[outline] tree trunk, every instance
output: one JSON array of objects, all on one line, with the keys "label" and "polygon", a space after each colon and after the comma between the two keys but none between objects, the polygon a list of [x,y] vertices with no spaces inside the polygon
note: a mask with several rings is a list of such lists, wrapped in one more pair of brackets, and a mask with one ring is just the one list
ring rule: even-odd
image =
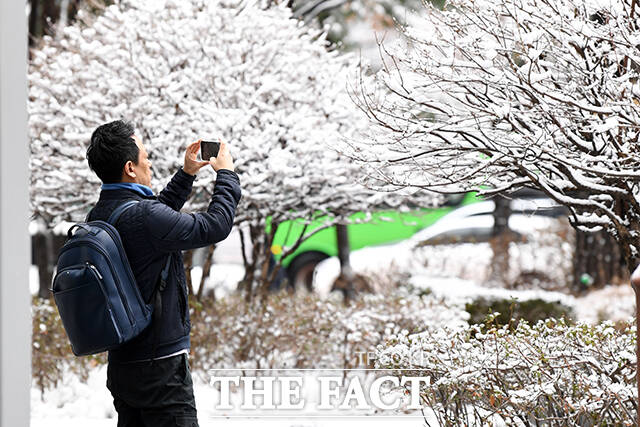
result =
[{"label": "tree trunk", "polygon": [[490,244],[493,253],[489,281],[500,284],[506,287],[510,287],[508,275],[509,269],[509,246],[512,238],[509,226],[509,218],[511,214],[510,200],[501,196],[497,196],[493,198],[495,205],[493,214],[494,222]]},{"label": "tree trunk", "polygon": [[620,247],[613,237],[605,231],[587,232],[576,230],[575,253],[573,263],[573,291],[582,292],[591,287],[600,287],[607,284],[627,282],[628,274]]},{"label": "tree trunk", "polygon": [[43,14],[41,16],[42,22],[42,26],[43,34],[53,35],[53,31],[52,27],[56,24],[60,13],[58,6],[54,0],[43,0],[42,2],[44,6]]},{"label": "tree trunk", "polygon": [[348,229],[346,225],[342,224],[336,224],[336,229],[338,256],[341,270],[339,276],[334,285],[340,283],[340,287],[336,287],[343,293],[345,300],[352,299],[354,292],[354,273],[350,263],[350,249],[348,233]]},{"label": "tree trunk", "polygon": [[40,17],[42,9],[39,0],[30,0],[30,11],[28,24],[29,26],[29,45],[32,46],[37,38],[38,38],[42,35],[41,22]]},{"label": "tree trunk", "polygon": [[39,287],[38,296],[41,298],[46,299],[50,297],[51,293],[49,290],[51,286],[53,271],[53,265],[55,261],[55,256],[53,246],[53,237],[51,231],[46,231],[43,233],[39,233],[33,236],[33,262],[37,267],[39,275]]},{"label": "tree trunk", "polygon": [[252,299],[254,291],[254,282],[260,280],[256,276],[258,262],[260,262],[261,254],[264,245],[263,241],[264,237],[260,227],[258,226],[254,226],[250,224],[249,227],[249,238],[252,243],[251,257],[244,258],[245,264],[245,276],[241,284],[241,288],[245,295],[245,302],[250,303]]},{"label": "tree trunk", "polygon": [[183,253],[183,261],[185,273],[185,278],[187,283],[187,287],[190,295],[194,295],[194,291],[191,272],[193,265],[193,250],[184,250]]},{"label": "tree trunk", "polygon": [[[203,295],[205,282],[209,275],[213,262],[213,256],[216,245],[215,244],[208,247],[207,250],[204,261],[202,274],[199,285],[196,297],[197,301],[201,301]],[[212,290],[212,300],[215,301],[215,290]]]},{"label": "tree trunk", "polygon": [[350,280],[353,279],[353,271],[350,264],[350,248],[347,225],[341,224],[337,224],[336,229],[337,241],[338,257],[340,261],[341,270],[341,274]]}]

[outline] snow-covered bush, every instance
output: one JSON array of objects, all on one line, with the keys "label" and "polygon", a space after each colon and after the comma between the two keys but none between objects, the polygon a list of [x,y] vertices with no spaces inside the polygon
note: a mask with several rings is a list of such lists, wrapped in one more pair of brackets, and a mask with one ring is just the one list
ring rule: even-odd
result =
[{"label": "snow-covered bush", "polygon": [[532,325],[522,321],[516,328],[475,325],[461,329],[442,328],[412,335],[405,331],[378,347],[376,366],[382,368],[404,369],[398,374],[431,376],[431,384],[423,386],[420,393],[424,403],[432,409],[441,425],[488,425],[489,420],[500,419],[510,426],[566,426],[635,425],[637,391],[635,381],[635,325],[626,324],[625,329],[617,330],[610,321],[594,326],[583,324],[571,326],[562,321],[549,319]]},{"label": "snow-covered bush", "polygon": [[[293,295],[282,293],[269,295],[260,309],[245,301],[244,296],[236,293],[206,305],[191,298],[192,346],[191,362],[195,373],[204,377],[211,368],[266,368],[270,367],[323,368],[348,368],[361,367],[367,353],[373,353],[377,345],[403,330],[418,331],[445,326],[458,327],[465,324],[468,317],[463,304],[449,303],[433,295],[421,296],[401,290],[392,294],[358,296],[348,307],[336,299],[322,300],[317,295],[297,293]],[[57,311],[50,301],[35,299],[33,307],[33,326],[32,371],[35,385],[42,390],[55,386],[64,372],[72,372],[83,378],[95,365],[107,362],[104,354],[78,358],[73,355]]]},{"label": "snow-covered bush", "polygon": [[242,297],[236,294],[215,302],[213,306],[200,305],[192,314],[192,344],[194,356],[194,366],[203,371],[213,368],[269,368],[273,367],[320,368],[358,368],[359,354],[371,352],[388,337],[403,330],[419,331],[445,326],[458,327],[466,323],[468,316],[462,304],[450,304],[441,298],[432,295],[420,296],[401,289],[393,293],[357,296],[347,307],[338,299],[321,300],[317,295],[297,293],[293,295],[282,293],[269,295],[260,309],[246,303]]},{"label": "snow-covered bush", "polygon": [[[108,8],[97,18],[82,13],[80,22],[60,30],[60,38],[45,37],[41,48],[34,50],[29,69],[29,130],[31,141],[31,209],[49,223],[82,219],[97,197],[99,182],[85,162],[85,151],[91,132],[102,123],[122,117],[131,120],[150,153],[157,191],[181,165],[185,145],[199,138],[210,139],[221,137],[229,142],[243,189],[235,223],[248,226],[253,252],[246,254],[249,281],[267,274],[260,269],[268,261],[270,244],[278,224],[291,218],[306,222],[325,214],[329,223],[348,213],[362,211],[382,202],[393,203],[392,196],[372,193],[354,183],[359,168],[327,148],[327,143],[349,135],[367,123],[345,91],[349,73],[357,66],[356,58],[328,50],[324,34],[303,26],[283,4],[266,10],[255,4],[236,0],[147,0],[141,1],[123,0]],[[187,211],[207,207],[215,177],[209,168],[200,172]]]}]

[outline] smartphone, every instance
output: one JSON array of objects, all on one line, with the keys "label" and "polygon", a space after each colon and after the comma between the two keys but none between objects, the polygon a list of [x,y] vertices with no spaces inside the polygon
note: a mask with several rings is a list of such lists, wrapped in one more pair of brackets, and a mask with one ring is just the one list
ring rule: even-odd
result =
[{"label": "smartphone", "polygon": [[220,147],[220,142],[208,141],[201,141],[201,157],[203,161],[208,161],[212,157],[217,157]]}]

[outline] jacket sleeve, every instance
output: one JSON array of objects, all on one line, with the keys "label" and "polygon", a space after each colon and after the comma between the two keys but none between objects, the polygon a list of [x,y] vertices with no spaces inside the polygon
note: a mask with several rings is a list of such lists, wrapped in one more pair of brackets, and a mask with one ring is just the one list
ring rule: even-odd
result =
[{"label": "jacket sleeve", "polygon": [[192,187],[195,177],[186,173],[181,167],[172,178],[165,188],[158,195],[157,200],[175,210],[179,211],[183,206],[192,191]]},{"label": "jacket sleeve", "polygon": [[158,251],[165,252],[192,249],[211,245],[225,239],[229,234],[233,225],[236,208],[241,196],[241,191],[239,179],[236,173],[222,168],[218,173],[211,201],[206,212],[198,213],[181,213],[162,203],[152,203],[148,205],[147,219],[145,222],[150,242]]}]

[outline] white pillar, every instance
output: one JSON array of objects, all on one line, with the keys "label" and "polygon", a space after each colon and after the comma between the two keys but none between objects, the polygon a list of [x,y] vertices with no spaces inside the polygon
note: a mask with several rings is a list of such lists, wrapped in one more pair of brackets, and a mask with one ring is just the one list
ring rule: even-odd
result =
[{"label": "white pillar", "polygon": [[24,427],[29,425],[30,419],[29,401],[31,377],[30,372],[31,323],[30,316],[29,269],[30,257],[28,227],[28,155],[26,102],[27,98],[26,70],[27,56],[27,31],[26,2],[18,0],[0,0],[0,427]]}]

